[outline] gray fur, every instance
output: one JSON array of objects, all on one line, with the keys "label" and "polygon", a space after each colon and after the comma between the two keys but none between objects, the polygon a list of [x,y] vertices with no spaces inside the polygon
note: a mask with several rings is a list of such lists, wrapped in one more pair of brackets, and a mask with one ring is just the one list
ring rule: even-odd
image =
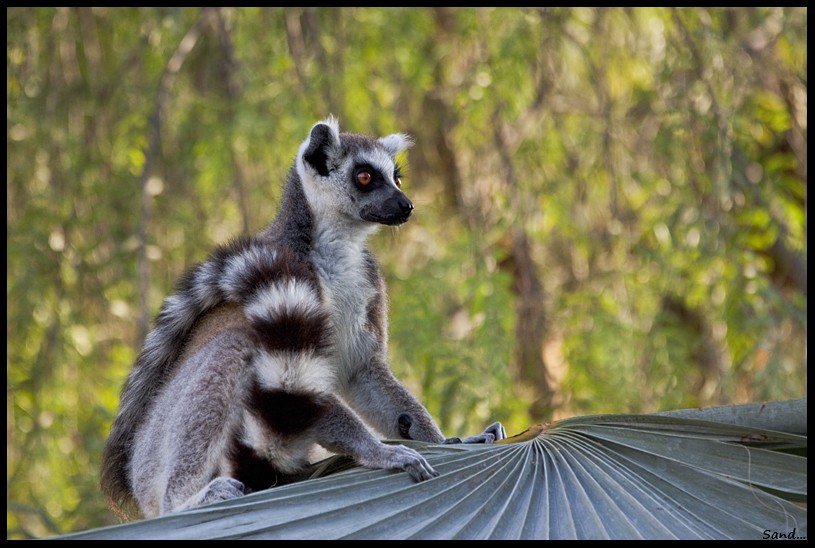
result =
[{"label": "gray fur", "polygon": [[[287,181],[278,218],[258,235],[217,248],[208,260],[186,273],[174,294],[167,298],[123,391],[119,410],[103,455],[102,486],[114,509],[126,517],[135,505],[144,516],[153,516],[230,498],[298,478],[315,446],[354,457],[361,465],[405,471],[418,482],[438,475],[420,454],[407,447],[382,444],[374,434],[439,443],[460,441],[459,437],[446,440],[427,410],[393,377],[388,365],[387,334],[387,300],[384,281],[365,240],[379,226],[405,223],[413,207],[396,182],[395,155],[413,143],[400,133],[378,139],[340,132],[335,118],[316,124],[300,148]],[[488,442],[505,436],[499,424],[464,442]],[[357,182],[359,170],[371,171],[371,184]]]}]

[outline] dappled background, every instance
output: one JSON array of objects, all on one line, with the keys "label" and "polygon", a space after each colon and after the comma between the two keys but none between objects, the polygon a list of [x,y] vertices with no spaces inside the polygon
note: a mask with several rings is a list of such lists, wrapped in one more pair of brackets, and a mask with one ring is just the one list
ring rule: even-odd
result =
[{"label": "dappled background", "polygon": [[392,368],[438,419],[447,435],[475,433],[497,419],[513,434],[536,422],[593,413],[640,413],[699,406],[806,397],[807,9],[708,9],[192,8],[7,8],[7,536],[13,538],[50,535],[115,523],[98,490],[98,463],[122,384],[159,307],[181,273],[231,236],[258,231],[272,219],[294,154],[313,123],[333,112],[344,130],[371,134],[410,133],[418,144],[405,155],[404,189],[417,205],[411,223],[372,238],[390,286]]}]

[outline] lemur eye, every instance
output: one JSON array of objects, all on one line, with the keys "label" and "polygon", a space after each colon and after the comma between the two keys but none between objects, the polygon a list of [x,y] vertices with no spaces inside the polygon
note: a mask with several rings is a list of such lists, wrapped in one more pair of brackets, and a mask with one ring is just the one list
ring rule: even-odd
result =
[{"label": "lemur eye", "polygon": [[397,188],[401,188],[402,184],[401,179],[399,176],[394,176],[394,182],[397,187]]},{"label": "lemur eye", "polygon": [[357,182],[363,186],[367,186],[372,180],[372,176],[370,172],[364,171],[360,171],[356,176]]}]

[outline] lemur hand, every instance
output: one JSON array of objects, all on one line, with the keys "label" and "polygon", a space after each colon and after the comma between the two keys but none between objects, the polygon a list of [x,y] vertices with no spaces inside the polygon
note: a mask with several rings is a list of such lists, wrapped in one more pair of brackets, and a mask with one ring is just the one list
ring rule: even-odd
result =
[{"label": "lemur hand", "polygon": [[427,462],[423,456],[413,449],[402,445],[386,445],[382,444],[377,446],[377,450],[367,454],[360,460],[363,465],[375,468],[404,470],[412,477],[414,481],[421,482],[439,476],[439,473]]},{"label": "lemur hand", "polygon": [[452,437],[444,440],[443,444],[456,444],[460,443],[464,444],[485,443],[491,443],[494,441],[506,439],[506,433],[504,428],[500,422],[495,422],[484,430],[480,435],[462,438],[460,437]]}]

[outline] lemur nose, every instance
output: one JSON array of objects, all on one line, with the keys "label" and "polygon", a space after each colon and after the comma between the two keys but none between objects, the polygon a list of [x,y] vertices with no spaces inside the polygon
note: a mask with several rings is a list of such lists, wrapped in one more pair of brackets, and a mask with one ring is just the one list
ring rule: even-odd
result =
[{"label": "lemur nose", "polygon": [[414,208],[414,206],[410,200],[406,199],[400,200],[399,205],[402,212],[406,218],[409,216]]}]

